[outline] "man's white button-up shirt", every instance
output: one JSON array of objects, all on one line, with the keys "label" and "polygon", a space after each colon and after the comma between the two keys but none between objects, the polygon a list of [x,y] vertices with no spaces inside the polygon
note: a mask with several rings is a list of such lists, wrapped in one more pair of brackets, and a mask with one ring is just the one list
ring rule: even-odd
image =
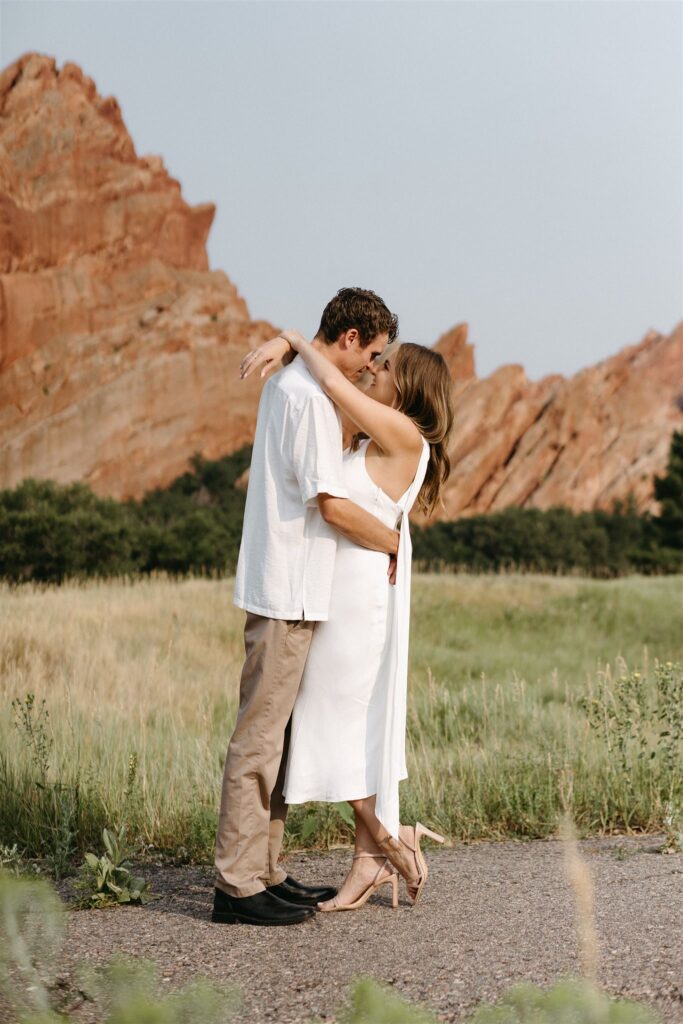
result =
[{"label": "man's white button-up shirt", "polygon": [[338,497],[347,497],[342,470],[342,429],[338,412],[299,357],[265,383],[259,406],[235,585],[234,604],[248,611],[270,618],[295,620],[327,620],[337,543],[337,532],[324,521],[318,509],[317,495],[325,493]]}]

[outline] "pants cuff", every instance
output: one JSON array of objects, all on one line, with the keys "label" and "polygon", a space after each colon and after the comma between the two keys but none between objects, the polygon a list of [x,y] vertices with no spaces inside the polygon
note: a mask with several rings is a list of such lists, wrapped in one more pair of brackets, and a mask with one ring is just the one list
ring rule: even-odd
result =
[{"label": "pants cuff", "polygon": [[277,869],[266,884],[268,886],[272,886],[284,882],[287,877],[287,873],[281,869]]},{"label": "pants cuff", "polygon": [[264,891],[265,887],[262,882],[253,882],[243,886],[236,886],[227,884],[220,878],[214,881],[215,888],[219,889],[226,894],[235,898],[241,898],[257,894],[258,893]]}]

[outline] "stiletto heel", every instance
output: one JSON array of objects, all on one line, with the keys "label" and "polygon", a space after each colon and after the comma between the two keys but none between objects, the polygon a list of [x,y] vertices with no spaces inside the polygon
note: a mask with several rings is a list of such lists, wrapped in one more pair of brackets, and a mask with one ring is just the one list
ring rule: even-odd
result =
[{"label": "stiletto heel", "polygon": [[[386,877],[380,879],[380,875],[388,867],[392,867],[388,858],[385,857],[372,881],[369,885],[352,904],[340,904],[336,895],[331,902],[332,906],[324,907],[318,903],[318,910],[322,913],[360,909],[372,894],[389,882],[392,886],[392,906],[395,910],[398,906],[398,875],[394,867]],[[368,857],[384,857],[384,854],[373,854],[364,852],[354,855],[353,860]]]},{"label": "stiletto heel", "polygon": [[418,822],[415,827],[416,835],[416,839],[419,843],[419,838],[424,835],[433,841],[442,844],[445,842],[445,837],[438,834],[425,827],[425,826]]},{"label": "stiletto heel", "polygon": [[[430,830],[418,822],[413,828],[413,841],[412,845],[400,836],[398,841],[390,835],[378,841],[378,845],[384,849],[388,859],[397,869],[406,882],[411,905],[415,906],[423,889],[428,877],[428,866],[420,845],[421,838],[425,836],[440,844],[446,841],[444,837]],[[401,847],[407,848],[414,856],[418,874],[410,874],[406,868],[405,857]],[[410,889],[415,889],[414,897],[410,895]]]},{"label": "stiletto heel", "polygon": [[394,909],[398,908],[399,902],[399,892],[398,873],[394,872],[388,879],[392,885],[392,908]]}]

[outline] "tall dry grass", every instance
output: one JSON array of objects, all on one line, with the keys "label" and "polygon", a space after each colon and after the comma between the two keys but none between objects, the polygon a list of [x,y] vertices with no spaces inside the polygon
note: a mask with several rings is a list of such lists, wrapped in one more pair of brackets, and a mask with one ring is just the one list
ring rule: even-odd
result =
[{"label": "tall dry grass", "polygon": [[[0,587],[0,842],[15,843],[30,853],[52,852],[62,857],[98,840],[102,825],[126,824],[140,839],[182,857],[210,857],[225,749],[235,716],[242,655],[243,614],[233,606],[231,580],[170,580],[155,577],[132,583],[123,580],[48,587]],[[455,837],[539,836],[555,832],[561,811],[558,779],[569,764],[574,776],[574,812],[581,831],[660,827],[665,803],[660,777],[637,767],[625,775],[605,737],[591,723],[581,701],[598,692],[606,707],[618,699],[620,673],[639,668],[655,696],[654,660],[683,660],[682,577],[628,579],[600,582],[577,579],[512,575],[499,577],[417,576],[414,582],[408,742],[410,778],[402,793],[404,817],[426,819]],[[322,842],[348,834],[343,820],[326,810],[311,841]],[[289,843],[299,843],[310,808],[290,814]],[[669,780],[669,801],[682,803],[680,777]],[[43,772],[37,753],[42,736],[48,768]],[[26,724],[25,695],[36,695]],[[48,718],[39,718],[43,699]],[[647,725],[655,742],[655,722]]]}]

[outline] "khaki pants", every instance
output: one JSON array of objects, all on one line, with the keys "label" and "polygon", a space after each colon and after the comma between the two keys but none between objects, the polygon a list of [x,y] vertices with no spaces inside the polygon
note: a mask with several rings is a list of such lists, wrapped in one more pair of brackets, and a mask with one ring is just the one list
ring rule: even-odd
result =
[{"label": "khaki pants", "polygon": [[231,896],[242,897],[252,895],[284,880],[287,874],[277,865],[283,837],[287,808],[282,795],[289,737],[288,725],[301,680],[313,633],[315,622],[278,620],[247,613],[245,628],[245,660],[240,681],[240,703],[235,729],[229,744],[225,764],[216,846],[216,886]]}]

